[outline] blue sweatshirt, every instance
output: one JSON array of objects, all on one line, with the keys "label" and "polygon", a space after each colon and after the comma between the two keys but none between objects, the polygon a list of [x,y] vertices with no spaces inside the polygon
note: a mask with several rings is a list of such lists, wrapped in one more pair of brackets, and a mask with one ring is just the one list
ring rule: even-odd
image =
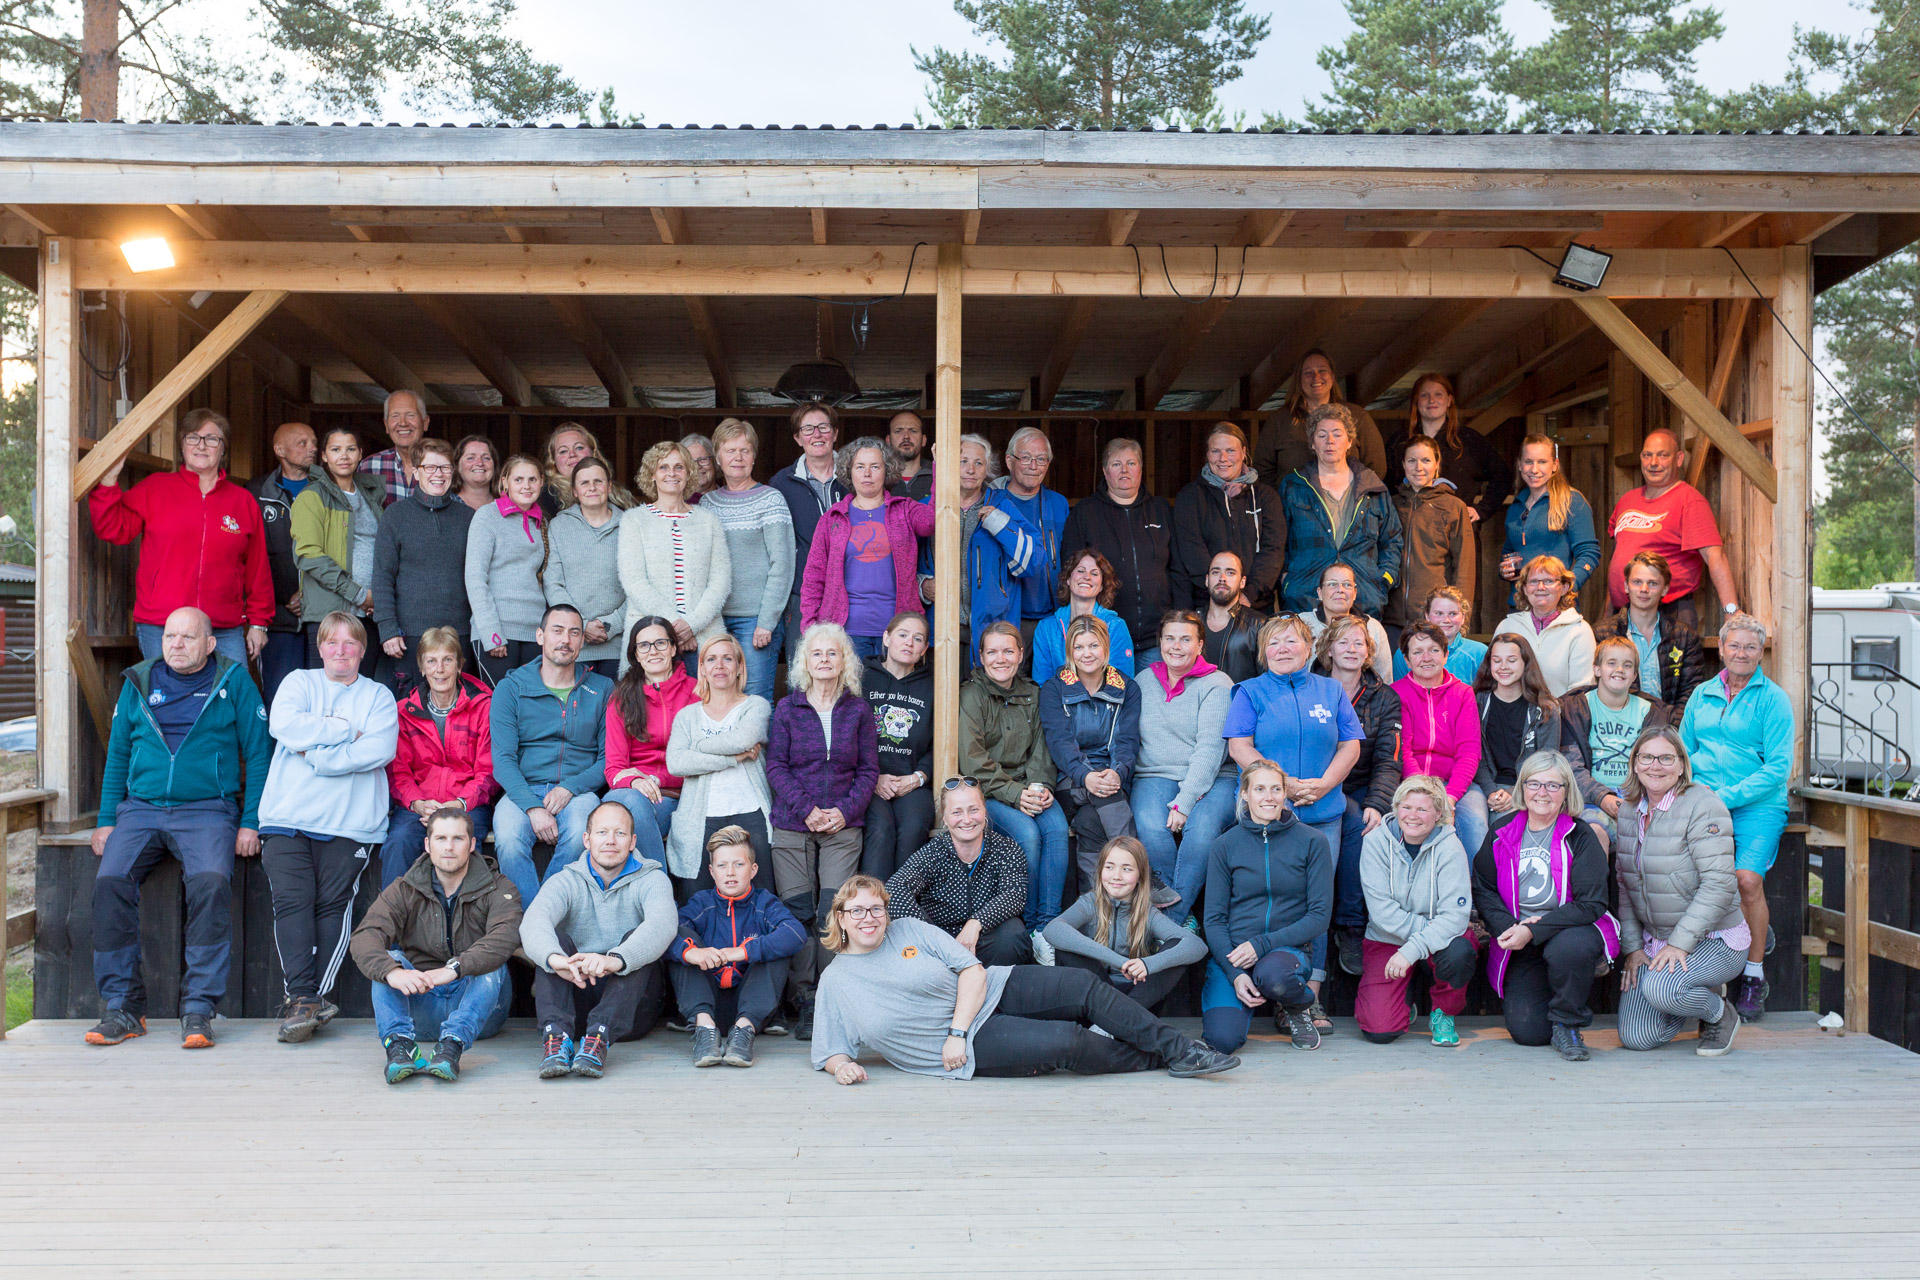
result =
[{"label": "blue sweatshirt", "polygon": [[1522,564],[1538,555],[1551,555],[1561,560],[1574,574],[1576,591],[1581,588],[1599,565],[1600,546],[1591,505],[1578,490],[1572,492],[1565,529],[1556,531],[1549,528],[1550,499],[1544,494],[1529,506],[1530,491],[1522,485],[1506,508],[1503,554],[1513,553],[1521,556]]},{"label": "blue sweatshirt", "polygon": [[240,805],[240,827],[257,828],[260,797],[266,782],[272,750],[265,708],[244,667],[217,653],[208,660],[214,671],[212,686],[176,751],[169,748],[161,727],[149,710],[154,670],[165,666],[163,658],[151,659],[128,669],[114,710],[98,815],[101,826],[115,825],[118,806],[127,796],[163,807],[223,797]]},{"label": "blue sweatshirt", "polygon": [[1680,727],[1681,738],[1689,754],[1694,778],[1712,789],[1730,811],[1754,805],[1786,810],[1794,737],[1793,713],[1787,694],[1758,669],[1737,697],[1729,704],[1724,677],[1716,677],[1697,685],[1688,702]]},{"label": "blue sweatshirt", "polygon": [[543,683],[539,658],[505,675],[495,690],[488,710],[494,777],[510,800],[525,812],[541,805],[548,790],[557,785],[578,796],[605,790],[606,715],[613,682],[578,665],[574,671],[575,683],[563,702]]},{"label": "blue sweatshirt", "polygon": [[[1250,737],[1260,754],[1280,766],[1291,777],[1322,777],[1342,743],[1364,739],[1364,731],[1348,697],[1337,681],[1303,670],[1283,676],[1267,672],[1236,687],[1222,732],[1225,738]],[[1298,811],[1299,820],[1309,823],[1330,822],[1344,811],[1345,797],[1341,787],[1333,787],[1320,799]]]},{"label": "blue sweatshirt", "polygon": [[[1038,622],[1033,639],[1031,669],[1039,679],[1056,674],[1069,664],[1064,641],[1066,628],[1070,622],[1071,605],[1063,605],[1049,617]],[[1107,627],[1109,638],[1109,664],[1129,678],[1136,674],[1135,647],[1128,624],[1115,610],[1096,604],[1092,614]]]},{"label": "blue sweatshirt", "polygon": [[1204,932],[1213,960],[1226,973],[1237,971],[1227,958],[1241,943],[1251,941],[1260,956],[1282,946],[1304,949],[1327,930],[1331,919],[1334,863],[1328,843],[1322,835],[1297,819],[1289,808],[1270,824],[1261,824],[1248,815],[1214,841],[1209,855]]},{"label": "blue sweatshirt", "polygon": [[363,675],[346,685],[331,680],[319,669],[290,672],[275,695],[269,726],[276,746],[259,805],[260,827],[372,843],[385,841],[390,803],[387,769],[397,750],[398,707],[388,686]]}]

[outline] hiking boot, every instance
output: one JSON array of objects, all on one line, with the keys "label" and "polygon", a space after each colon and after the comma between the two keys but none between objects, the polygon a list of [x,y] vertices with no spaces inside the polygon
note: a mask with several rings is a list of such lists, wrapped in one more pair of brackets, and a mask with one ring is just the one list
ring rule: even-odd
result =
[{"label": "hiking boot", "polygon": [[801,1042],[810,1042],[812,1038],[814,1015],[814,1002],[810,999],[799,1006],[794,1029],[794,1037]]},{"label": "hiking boot", "polygon": [[1460,1041],[1454,1018],[1436,1007],[1429,1013],[1429,1022],[1433,1045],[1444,1047],[1457,1046]]},{"label": "hiking boot", "polygon": [[434,1047],[421,1069],[424,1073],[449,1082],[457,1080],[464,1046],[460,1040],[453,1038],[443,1038]]},{"label": "hiking boot", "polygon": [[736,1024],[729,1032],[726,1044],[724,1059],[724,1064],[733,1067],[748,1068],[754,1064],[753,1047],[755,1032],[751,1025]]},{"label": "hiking boot", "polygon": [[283,1020],[277,1032],[277,1040],[282,1043],[303,1043],[310,1039],[320,1024],[321,1001],[314,997],[299,997],[287,1001],[283,1006],[282,1012]]},{"label": "hiking boot", "polygon": [[1562,1058],[1570,1062],[1586,1062],[1591,1056],[1582,1039],[1580,1028],[1564,1024],[1556,1024],[1552,1026],[1551,1043]]},{"label": "hiking boot", "polygon": [[1346,974],[1357,976],[1361,975],[1363,966],[1362,932],[1359,928],[1344,927],[1336,930],[1339,965]]},{"label": "hiking boot", "polygon": [[112,1009],[107,1011],[100,1021],[84,1035],[84,1042],[94,1045],[115,1045],[127,1039],[146,1035],[145,1018],[122,1009]]},{"label": "hiking boot", "polygon": [[553,1079],[565,1076],[572,1070],[574,1058],[574,1045],[571,1036],[552,1027],[548,1027],[543,1038],[543,1058],[539,1070],[539,1078],[544,1079]]},{"label": "hiking boot", "polygon": [[717,1027],[695,1026],[693,1033],[693,1065],[697,1068],[706,1068],[721,1065],[725,1059],[719,1043]]},{"label": "hiking boot", "polygon": [[316,1002],[317,1006],[316,1018],[319,1027],[325,1027],[339,1014],[340,1010],[337,1004],[321,996]]},{"label": "hiking boot", "polygon": [[573,1059],[572,1073],[587,1078],[600,1078],[604,1075],[608,1049],[607,1033],[604,1027],[591,1027],[582,1038]]},{"label": "hiking boot", "polygon": [[762,1035],[776,1037],[785,1037],[791,1034],[792,1018],[783,1006],[779,1006],[769,1015],[760,1031]]},{"label": "hiking boot", "polygon": [[1729,994],[1742,1022],[1755,1022],[1765,1018],[1765,1003],[1770,991],[1769,985],[1764,978],[1749,977],[1743,974],[1730,986]]},{"label": "hiking boot", "polygon": [[1055,966],[1057,958],[1055,948],[1045,940],[1041,931],[1036,930],[1031,933],[1031,946],[1035,964],[1045,966]]},{"label": "hiking boot", "polygon": [[1276,1020],[1284,1022],[1285,1030],[1291,1037],[1292,1047],[1297,1050],[1317,1050],[1321,1043],[1321,1033],[1315,1024],[1312,1011],[1316,1006],[1283,1007]]},{"label": "hiking boot", "polygon": [[386,1051],[385,1079],[388,1084],[396,1084],[421,1070],[424,1065],[419,1047],[412,1038],[391,1034],[382,1041]]},{"label": "hiking boot", "polygon": [[1242,1062],[1237,1056],[1219,1052],[1203,1042],[1193,1041],[1186,1052],[1167,1064],[1168,1074],[1177,1078],[1191,1078],[1220,1073],[1237,1068]]},{"label": "hiking boot", "polygon": [[181,1022],[182,1047],[188,1049],[204,1049],[213,1047],[214,1039],[211,1016],[200,1013],[190,1013],[182,1015]]},{"label": "hiking boot", "polygon": [[1725,1055],[1731,1048],[1742,1018],[1733,1002],[1723,998],[1723,1012],[1719,1019],[1713,1022],[1701,1021],[1699,1028],[1699,1038],[1696,1048],[1696,1055],[1712,1057]]}]

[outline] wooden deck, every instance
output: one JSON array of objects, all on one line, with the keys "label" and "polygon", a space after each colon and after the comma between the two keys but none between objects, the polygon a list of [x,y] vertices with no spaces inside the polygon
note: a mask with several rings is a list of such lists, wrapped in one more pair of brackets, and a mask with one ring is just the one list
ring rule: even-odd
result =
[{"label": "wooden deck", "polygon": [[463,1081],[382,1085],[370,1024],[341,1022],[303,1049],[276,1045],[268,1022],[226,1023],[214,1052],[179,1051],[175,1024],[155,1022],[148,1038],[105,1051],[80,1044],[80,1022],[31,1022],[0,1046],[0,1273],[206,1277],[441,1275],[468,1277],[941,1275],[1463,1276],[1509,1274],[1725,1277],[1910,1277],[1920,1271],[1920,1057],[1864,1036],[1830,1037],[1791,1013],[1743,1030],[1733,1055],[1699,1060],[1688,1040],[1654,1055],[1622,1053],[1610,1029],[1593,1033],[1594,1061],[1575,1067],[1470,1020],[1457,1051],[1410,1039],[1386,1048],[1359,1041],[1349,1022],[1315,1055],[1256,1040],[1241,1071],[1203,1082],[1144,1076],[948,1084],[876,1068],[869,1084],[845,1089],[806,1069],[801,1044],[766,1040],[756,1069],[692,1071],[677,1034],[616,1047],[606,1080],[539,1082],[531,1031],[521,1026],[475,1048]]}]

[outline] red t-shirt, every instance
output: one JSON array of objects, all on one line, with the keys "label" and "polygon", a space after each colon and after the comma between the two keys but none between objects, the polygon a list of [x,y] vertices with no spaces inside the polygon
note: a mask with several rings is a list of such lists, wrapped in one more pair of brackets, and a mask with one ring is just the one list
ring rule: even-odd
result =
[{"label": "red t-shirt", "polygon": [[1609,528],[1615,544],[1609,570],[1609,590],[1613,609],[1627,604],[1624,573],[1633,556],[1643,551],[1654,551],[1666,557],[1674,577],[1662,602],[1670,602],[1690,595],[1699,584],[1705,564],[1699,549],[1720,546],[1722,540],[1710,505],[1696,489],[1682,480],[1657,499],[1647,498],[1643,487],[1626,493],[1614,509]]}]

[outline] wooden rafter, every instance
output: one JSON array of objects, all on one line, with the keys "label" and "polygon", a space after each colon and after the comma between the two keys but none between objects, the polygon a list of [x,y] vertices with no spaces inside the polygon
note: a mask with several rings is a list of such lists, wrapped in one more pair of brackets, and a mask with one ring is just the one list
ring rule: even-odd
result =
[{"label": "wooden rafter", "polygon": [[1291,379],[1297,366],[1309,351],[1325,344],[1344,322],[1361,308],[1362,300],[1358,298],[1334,298],[1317,304],[1305,319],[1288,325],[1279,341],[1254,367],[1246,376],[1246,409],[1258,408]]},{"label": "wooden rafter", "polygon": [[[823,359],[838,359],[836,309],[832,303],[823,301],[815,304],[816,334],[816,355]],[[813,245],[822,246],[829,244],[828,210],[817,207],[809,210]]]},{"label": "wooden rafter", "polygon": [[[256,330],[241,340],[238,350],[261,374],[290,400],[305,401],[311,396],[306,369],[264,338]],[[166,292],[151,295],[204,335],[234,310],[243,298],[230,295],[208,299],[197,309],[188,297]]]},{"label": "wooden rafter", "polygon": [[[1070,305],[1034,385],[1032,409],[1043,410],[1049,408],[1063,381],[1092,317],[1095,304],[1093,298],[1076,298]],[[1090,242],[1097,247],[1118,247],[1126,244],[1138,216],[1138,210],[1109,210],[1104,215]]]},{"label": "wooden rafter", "polygon": [[[1721,344],[1707,387],[1706,394],[1715,407],[1724,412],[1736,361],[1745,339],[1745,332],[1756,303],[1752,298],[1743,298],[1736,301],[1723,333]],[[1712,439],[1708,437],[1696,441],[1688,469],[1687,482],[1697,488],[1704,478],[1712,448]]]},{"label": "wooden rafter", "polygon": [[[688,295],[683,300],[685,309],[699,341],[714,385],[716,406],[733,406],[737,398],[730,361],[721,332],[706,296]],[[652,207],[651,214],[663,245],[679,247],[692,245],[692,239],[684,209],[676,207]]]},{"label": "wooden rafter", "polygon": [[1438,302],[1429,307],[1360,369],[1357,380],[1356,400],[1362,405],[1368,404],[1416,369],[1429,353],[1450,336],[1478,320],[1492,304],[1492,299],[1479,298]]},{"label": "wooden rafter", "polygon": [[[608,392],[610,406],[622,408],[638,408],[642,403],[627,369],[582,298],[555,296],[547,299],[557,314],[562,325]],[[511,243],[538,244],[549,243],[549,234],[545,228],[509,224],[502,229]]]},{"label": "wooden rafter", "polygon": [[1438,232],[1549,232],[1564,233],[1597,232],[1604,229],[1604,215],[1595,213],[1508,212],[1406,212],[1346,215],[1343,225],[1347,232],[1374,231],[1403,232],[1427,234]]},{"label": "wooden rafter", "polygon": [[[1225,314],[1232,300],[1229,296],[1221,296],[1190,306],[1143,376],[1143,396],[1140,408],[1155,409],[1211,331]],[[1236,250],[1245,247],[1269,248],[1276,242],[1294,216],[1291,211],[1264,211],[1244,215],[1225,248]],[[1229,292],[1228,281],[1235,278],[1233,260],[1223,255],[1222,270],[1216,286],[1223,295]]]}]

